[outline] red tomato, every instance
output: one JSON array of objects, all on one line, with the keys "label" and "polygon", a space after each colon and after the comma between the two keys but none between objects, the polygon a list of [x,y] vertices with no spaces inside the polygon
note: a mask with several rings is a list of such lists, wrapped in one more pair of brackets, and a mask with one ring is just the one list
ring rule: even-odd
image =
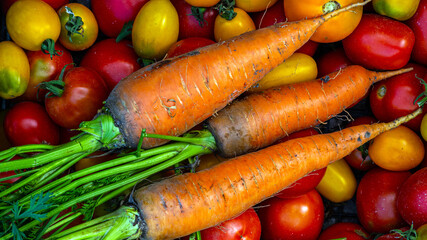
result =
[{"label": "red tomato", "polygon": [[273,25],[273,24],[286,21],[286,18],[284,10],[283,1],[277,1],[274,5],[268,8],[264,11],[249,13],[252,18],[257,29],[262,28]]},{"label": "red tomato", "polygon": [[19,146],[29,144],[40,144],[44,143],[53,145],[57,145],[59,142],[59,128],[49,117],[44,107],[36,102],[25,101],[16,104],[8,111],[5,117],[4,124],[5,133],[10,143],[14,146]]},{"label": "red tomato", "polygon": [[415,37],[415,41],[413,49],[411,58],[415,61],[422,64],[427,65],[427,23],[426,25],[427,19],[427,0],[420,0],[417,10],[413,16],[405,23],[413,30]]},{"label": "red tomato", "polygon": [[[404,67],[412,67],[415,69],[406,73],[395,76],[375,84],[370,93],[370,106],[375,117],[379,120],[385,122],[391,121],[397,118],[408,114],[416,110],[418,106],[414,104],[415,99],[423,92],[424,88],[420,81],[416,76],[422,77],[427,73],[427,69],[421,65],[411,63]],[[423,114],[404,124],[406,126],[417,132],[419,132]]]},{"label": "red tomato", "polygon": [[142,7],[149,0],[97,0],[95,1],[91,1],[91,8],[97,20],[100,29],[106,36],[111,37],[117,37],[121,31],[125,23],[129,22],[134,20],[139,11]]},{"label": "red tomato", "polygon": [[310,56],[314,56],[315,53],[319,45],[319,43],[309,40],[300,48],[295,52],[299,53],[303,53],[306,54]]},{"label": "red tomato", "polygon": [[115,87],[119,81],[140,68],[138,61],[138,57],[134,50],[133,50],[131,41],[127,40],[123,40],[117,43],[114,39],[110,38],[97,42],[86,52],[81,61],[80,66],[90,68],[96,71],[103,79],[107,85],[110,92]]},{"label": "red tomato", "polygon": [[408,224],[413,224],[416,229],[427,222],[427,167],[424,167],[413,174],[403,183],[399,191],[397,198],[397,208],[400,214],[403,218]]},{"label": "red tomato", "polygon": [[347,57],[343,48],[337,48],[337,49],[330,51],[326,52],[326,53],[321,55],[317,60],[318,74],[318,78],[322,77],[346,67],[353,64],[351,62]]},{"label": "red tomato", "polygon": [[282,138],[277,141],[277,143],[279,143],[287,141],[293,139],[309,136],[320,134],[313,128],[308,128],[306,129],[305,129],[292,133],[288,136]]},{"label": "red tomato", "polygon": [[364,228],[360,225],[355,223],[345,222],[340,222],[332,225],[323,230],[317,240],[322,240],[341,239],[345,238],[347,240],[364,240],[369,239],[369,235]]},{"label": "red tomato", "polygon": [[45,104],[47,112],[54,122],[65,128],[77,128],[82,121],[91,120],[103,105],[103,101],[107,98],[108,94],[107,86],[99,74],[93,70],[85,67],[76,67],[67,71],[64,75],[63,80],[65,84],[63,92],[61,96],[50,96],[45,99]]},{"label": "red tomato", "polygon": [[398,191],[403,182],[412,174],[408,171],[390,171],[379,168],[375,168],[368,171],[362,178],[358,186],[356,196],[356,200],[357,214],[361,224],[368,232],[383,233],[388,233],[390,230],[406,226],[406,223],[399,214],[396,203]]},{"label": "red tomato", "polygon": [[296,240],[305,239],[316,239],[320,232],[324,221],[324,206],[320,194],[315,190],[311,190],[311,191],[301,196],[294,198],[289,198],[285,199],[274,197],[267,200],[261,203],[258,213],[261,223],[263,240],[276,239],[292,239]]},{"label": "red tomato", "polygon": [[413,31],[406,25],[401,22],[376,14],[364,14],[359,24],[353,32],[346,38],[342,41],[345,52],[352,63],[358,64],[370,69],[376,69],[387,70],[398,69],[407,64],[410,58],[415,39]]},{"label": "red tomato", "polygon": [[187,53],[196,49],[202,47],[216,43],[216,42],[210,39],[197,37],[192,37],[190,38],[182,39],[171,46],[167,53],[167,57],[170,58]]},{"label": "red tomato", "polygon": [[[410,230],[410,228],[408,227],[402,227],[404,228],[395,229],[390,231],[390,233],[382,235],[377,238],[374,239],[377,240],[410,240],[413,238],[406,238],[406,236],[414,236],[415,229]],[[412,235],[409,235],[410,234]]]}]

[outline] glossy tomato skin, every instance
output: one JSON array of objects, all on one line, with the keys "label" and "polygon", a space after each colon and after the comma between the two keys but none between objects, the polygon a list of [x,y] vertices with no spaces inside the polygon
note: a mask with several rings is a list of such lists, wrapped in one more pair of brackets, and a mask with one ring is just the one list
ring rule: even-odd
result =
[{"label": "glossy tomato skin", "polygon": [[421,64],[427,65],[427,24],[425,24],[427,21],[427,0],[420,0],[417,10],[412,18],[411,18],[405,23],[413,30],[415,37],[415,41],[413,49],[411,59]]},{"label": "glossy tomato skin", "polygon": [[407,64],[410,58],[415,41],[415,37],[413,31],[408,26],[401,22],[376,14],[364,14],[359,24],[353,32],[346,38],[342,41],[344,49],[350,61],[356,64],[361,65],[369,69],[391,70],[400,68]]},{"label": "glossy tomato skin", "polygon": [[358,186],[356,196],[356,205],[358,218],[362,226],[370,233],[388,233],[390,230],[406,226],[406,223],[400,215],[397,208],[397,196],[402,184],[411,174],[409,171],[390,171],[379,168],[375,168],[368,171],[362,178]]},{"label": "glossy tomato skin", "polygon": [[[402,232],[402,233],[407,234],[404,232],[406,232],[411,228],[407,227],[402,227],[402,228],[391,230],[391,232],[380,236],[377,238],[374,239],[377,240],[410,240],[407,238],[403,237],[401,233],[394,232],[395,231],[397,230]],[[415,230],[413,229],[412,231],[414,232]]]},{"label": "glossy tomato skin", "polygon": [[274,197],[267,200],[261,203],[258,213],[261,223],[263,240],[278,239],[293,239],[297,240],[304,239],[316,239],[321,231],[324,219],[324,206],[320,194],[315,190],[311,190],[310,192],[298,197],[285,199]]},{"label": "glossy tomato skin", "polygon": [[268,8],[264,11],[262,11],[250,13],[251,18],[252,18],[257,29],[266,27],[277,23],[286,21],[286,18],[284,10],[283,1],[277,1],[274,5]]},{"label": "glossy tomato skin", "polygon": [[72,129],[77,128],[82,121],[91,120],[103,105],[103,101],[108,97],[108,89],[101,76],[94,70],[84,67],[76,67],[67,71],[64,75],[63,80],[65,84],[62,96],[58,97],[47,97],[45,100],[45,104],[47,112],[54,122],[63,127]]},{"label": "glossy tomato skin", "polygon": [[327,52],[323,54],[317,59],[318,69],[318,73],[317,77],[319,78],[344,68],[350,65],[352,65],[351,61],[349,60],[343,48],[338,48]]},{"label": "glossy tomato skin", "polygon": [[340,239],[344,238],[347,240],[364,240],[369,239],[369,233],[360,225],[356,223],[344,222],[340,222],[332,225],[323,230],[317,240],[323,240]]},{"label": "glossy tomato skin", "polygon": [[103,33],[107,36],[113,38],[117,37],[125,24],[130,21],[133,21],[141,8],[149,0],[98,0],[94,1],[91,1],[91,8],[95,16],[102,34]]},{"label": "glossy tomato skin", "polygon": [[212,40],[207,38],[195,37],[191,37],[189,38],[183,39],[179,41],[172,45],[168,51],[166,57],[170,58],[187,53],[196,49],[202,47],[213,44],[217,43],[216,42]]},{"label": "glossy tomato skin", "polygon": [[95,43],[84,55],[79,66],[91,68],[96,71],[103,79],[107,85],[110,92],[115,87],[120,80],[126,77],[140,68],[138,61],[138,57],[134,50],[133,50],[131,41],[124,39],[117,43],[112,37]]},{"label": "glossy tomato skin", "polygon": [[4,121],[4,125],[5,133],[10,143],[14,146],[19,146],[29,144],[40,144],[45,143],[53,145],[57,145],[59,142],[59,128],[49,117],[44,107],[39,103],[28,101],[24,101],[16,104],[7,112]]},{"label": "glossy tomato skin", "polygon": [[233,8],[236,15],[233,19],[229,20],[226,19],[220,15],[217,15],[214,25],[214,31],[215,41],[220,42],[242,34],[246,32],[252,31],[256,29],[255,25],[252,19],[247,12],[239,8]]}]

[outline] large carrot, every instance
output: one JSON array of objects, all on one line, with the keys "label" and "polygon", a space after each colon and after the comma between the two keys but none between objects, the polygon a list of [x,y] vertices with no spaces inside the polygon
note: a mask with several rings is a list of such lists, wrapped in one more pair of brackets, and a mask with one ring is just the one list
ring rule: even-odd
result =
[{"label": "large carrot", "polygon": [[[358,147],[382,133],[397,126],[421,113],[419,108],[416,112],[388,123],[378,123],[370,125],[360,125],[329,134],[317,135],[292,140],[265,148],[221,163],[211,168],[195,173],[187,173],[140,188],[132,194],[133,205],[121,208],[113,213],[86,223],[87,228],[82,230],[78,227],[70,229],[56,236],[60,239],[86,239],[90,237],[102,236],[106,239],[117,239],[129,237],[133,239],[172,239],[213,226],[238,215],[254,205],[270,197],[312,171],[325,167],[330,163],[342,158]],[[128,231],[123,235],[124,229]],[[77,228],[81,231],[74,232]]]}]

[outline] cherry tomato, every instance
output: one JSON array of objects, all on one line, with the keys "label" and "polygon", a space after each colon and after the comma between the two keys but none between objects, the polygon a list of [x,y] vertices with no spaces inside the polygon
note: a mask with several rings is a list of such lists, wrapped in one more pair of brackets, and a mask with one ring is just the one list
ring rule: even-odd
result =
[{"label": "cherry tomato", "polygon": [[278,140],[277,143],[284,142],[289,140],[303,137],[308,136],[316,135],[319,134],[315,128],[308,128],[306,129],[305,129],[292,133],[289,135]]},{"label": "cherry tomato", "polygon": [[45,99],[45,104],[47,112],[54,122],[65,128],[77,128],[82,121],[91,120],[103,105],[103,101],[107,98],[108,94],[107,86],[99,74],[91,69],[83,67],[75,67],[65,72],[63,77],[64,87],[63,92],[59,96],[51,95]]},{"label": "cherry tomato", "polygon": [[427,24],[425,24],[427,21],[427,0],[421,0],[417,9],[413,17],[409,19],[406,23],[413,31],[415,36],[415,41],[412,53],[411,59],[419,63],[427,66],[427,58],[424,56],[427,56]]},{"label": "cherry tomato", "polygon": [[256,12],[263,11],[274,5],[278,0],[236,0],[236,7],[237,7],[247,12]]},{"label": "cherry tomato", "polygon": [[373,0],[372,2],[375,12],[381,15],[383,15],[392,18],[396,20],[403,21],[407,20],[412,17],[415,13],[418,7],[420,0],[408,0],[403,2],[394,0]]},{"label": "cherry tomato", "polygon": [[286,18],[283,5],[283,1],[277,1],[275,4],[268,8],[262,11],[261,11],[250,13],[251,18],[252,18],[257,29],[266,27],[277,23],[286,21]]},{"label": "cherry tomato", "polygon": [[346,55],[343,48],[338,48],[333,50],[332,50],[325,53],[318,57],[317,61],[316,61],[318,65],[318,73],[317,77],[319,78],[340,70],[352,64],[351,62]]},{"label": "cherry tomato", "polygon": [[402,171],[409,170],[417,166],[423,161],[425,152],[424,145],[420,137],[412,130],[404,126],[400,126],[390,130],[381,134],[372,140],[368,149],[370,157],[375,164],[382,168],[393,171]]},{"label": "cherry tomato", "polygon": [[182,39],[171,46],[171,47],[168,51],[166,57],[170,58],[187,53],[196,49],[202,47],[213,44],[216,42],[210,39],[197,37],[192,37],[190,38]]},{"label": "cherry tomato", "polygon": [[[69,3],[69,0],[42,0],[51,6],[54,10],[56,10],[63,5]],[[7,11],[14,2],[19,1],[17,0],[4,0],[0,2],[1,9],[4,14],[5,16],[7,12]]]},{"label": "cherry tomato", "polygon": [[390,230],[390,233],[384,234],[374,239],[377,240],[394,240],[392,239],[399,240],[410,240],[411,238],[406,236],[410,236],[414,237],[415,236],[414,233],[417,232],[413,229],[408,228],[410,227],[402,227],[402,228]]},{"label": "cherry tomato", "polygon": [[398,192],[402,184],[411,174],[409,171],[390,171],[379,168],[375,168],[368,171],[362,178],[357,188],[356,201],[357,212],[358,218],[362,226],[369,232],[384,233],[388,233],[390,230],[406,226],[405,222],[400,215],[396,204]]},{"label": "cherry tomato", "polygon": [[243,10],[238,8],[234,8],[234,12],[236,13],[235,17],[230,20],[228,20],[220,15],[217,15],[215,20],[214,27],[214,35],[217,42],[226,40],[231,38],[256,29],[255,25],[253,21],[249,15]]},{"label": "cherry tomato", "polygon": [[60,18],[61,24],[61,33],[59,37],[60,43],[66,48],[73,51],[79,51],[84,50],[88,48],[93,45],[96,40],[98,36],[98,25],[95,17],[91,10],[84,5],[79,3],[70,3],[63,6],[58,10],[58,14]]},{"label": "cherry tomato", "polygon": [[[329,20],[317,29],[311,40],[322,43],[330,43],[339,41],[347,37],[354,30],[361,20],[363,7],[359,6],[340,14]],[[306,18],[310,18],[322,15],[330,11],[358,2],[357,0],[341,0],[337,1],[321,0],[310,0],[306,1],[292,0],[284,0],[284,7],[285,13],[289,20],[292,21],[300,20]]]},{"label": "cherry tomato", "polygon": [[420,127],[420,131],[421,135],[426,142],[427,140],[427,114],[424,114],[424,115],[421,122]]},{"label": "cherry tomato", "polygon": [[84,55],[79,66],[91,68],[97,72],[105,81],[110,91],[116,86],[118,82],[140,68],[138,61],[138,57],[132,47],[131,41],[127,40],[123,40],[117,43],[114,39],[110,38],[95,43]]},{"label": "cherry tomato", "polygon": [[10,143],[14,146],[19,146],[29,144],[48,144],[55,145],[59,144],[59,128],[49,117],[44,107],[36,102],[24,101],[16,104],[6,114],[4,122],[4,127],[5,133]]},{"label": "cherry tomato", "polygon": [[294,52],[299,53],[303,53],[313,57],[316,52],[317,49],[319,45],[319,43],[309,40],[300,48],[296,51]]},{"label": "cherry tomato", "polygon": [[423,240],[427,239],[427,223],[425,223],[416,230],[418,239]]},{"label": "cherry tomato", "polygon": [[397,196],[397,207],[398,211],[404,220],[409,224],[413,224],[414,228],[418,228],[422,225],[427,223],[427,168],[424,167],[411,175],[401,186]]},{"label": "cherry tomato", "polygon": [[258,213],[261,223],[263,240],[276,239],[293,239],[297,240],[306,239],[316,239],[320,232],[324,221],[324,207],[321,196],[317,193],[316,189],[309,192],[296,198],[288,198],[286,199],[274,197],[260,203]]},{"label": "cherry tomato", "polygon": [[415,37],[413,32],[408,26],[401,22],[376,14],[364,14],[357,28],[346,38],[342,41],[345,52],[352,63],[361,65],[369,69],[391,70],[401,68],[408,63],[414,45]]},{"label": "cherry tomato", "polygon": [[212,7],[221,1],[219,0],[185,0],[189,5],[197,7]]},{"label": "cherry tomato", "polygon": [[364,228],[360,225],[355,223],[345,222],[340,222],[332,225],[331,225],[321,232],[320,237],[316,240],[326,240],[337,239],[356,240],[364,240],[369,239],[369,235]]}]

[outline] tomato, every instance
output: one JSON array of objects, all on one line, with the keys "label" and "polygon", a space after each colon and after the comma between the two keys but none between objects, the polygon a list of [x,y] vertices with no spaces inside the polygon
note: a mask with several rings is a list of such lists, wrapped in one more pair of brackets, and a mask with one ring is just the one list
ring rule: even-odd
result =
[{"label": "tomato", "polygon": [[[315,32],[311,39],[313,41],[323,43],[330,43],[339,41],[347,37],[354,30],[361,20],[363,8],[359,6],[338,15],[323,24]],[[285,13],[289,20],[292,21],[300,20],[306,18],[311,18],[322,15],[334,9],[338,9],[345,6],[358,2],[357,0],[341,0],[337,1],[321,0],[308,0],[304,1],[296,0],[284,0],[284,7]]]},{"label": "tomato", "polygon": [[96,40],[98,36],[98,25],[95,17],[91,10],[84,5],[79,3],[71,3],[65,5],[58,10],[58,14],[60,18],[61,24],[61,33],[59,37],[60,43],[66,48],[73,51],[79,51],[84,50],[88,48],[93,45]]},{"label": "tomato", "polygon": [[214,40],[214,25],[215,19],[218,14],[218,11],[211,7],[207,8],[197,7],[192,6],[186,2],[181,0],[170,0],[176,9],[178,14],[179,20],[179,34],[178,38],[182,40],[183,39],[196,37],[205,38],[209,39]]},{"label": "tomato", "polygon": [[278,239],[293,239],[298,240],[307,239],[316,239],[320,232],[324,221],[324,207],[321,196],[314,189],[309,192],[298,197],[285,199],[274,197],[267,200],[259,204],[258,214],[261,222],[262,233],[261,234],[263,240]]},{"label": "tomato", "polygon": [[421,0],[417,9],[413,17],[409,19],[406,23],[413,31],[415,36],[415,41],[411,57],[411,59],[421,64],[427,65],[427,58],[425,57],[427,54],[427,24],[425,24],[427,21],[427,0]]},{"label": "tomato", "polygon": [[[420,168],[427,167],[427,154],[425,153],[424,159],[419,166]],[[425,140],[424,142],[424,148],[426,151],[427,147],[427,143]]]},{"label": "tomato", "polygon": [[21,48],[11,41],[2,41],[0,44],[0,97],[6,99],[10,99],[15,98],[23,94],[27,88],[30,76],[30,68],[29,64],[28,59],[25,53]]},{"label": "tomato", "polygon": [[7,113],[4,120],[4,131],[11,145],[18,146],[29,144],[48,144],[55,145],[59,144],[59,128],[49,117],[44,107],[36,102],[25,101],[15,104]]},{"label": "tomato", "polygon": [[411,175],[401,186],[397,196],[397,207],[398,211],[404,220],[409,224],[413,224],[415,229],[422,225],[427,223],[427,168],[424,167]]},{"label": "tomato", "polygon": [[291,185],[287,188],[281,191],[275,195],[276,197],[283,198],[291,198],[295,197],[300,196],[316,188],[316,187],[324,176],[326,171],[326,168],[321,168],[323,169],[316,170],[308,174]]},{"label": "tomato", "polygon": [[177,12],[175,8],[169,0],[151,0],[142,7],[138,13],[135,19],[132,30],[132,41],[134,49],[140,58],[155,59],[159,60],[162,59],[172,45],[177,41],[179,32],[179,20]]},{"label": "tomato", "polygon": [[196,49],[202,47],[213,44],[216,42],[210,39],[197,37],[192,37],[190,38],[182,39],[171,46],[171,47],[168,51],[166,57],[170,58],[187,53]]},{"label": "tomato", "polygon": [[131,41],[127,40],[122,40],[117,43],[114,39],[110,38],[95,43],[84,55],[79,66],[91,68],[97,72],[103,79],[106,83],[110,92],[115,87],[120,80],[126,77],[140,68],[138,61],[138,57],[132,47]]},{"label": "tomato", "polygon": [[[383,81],[381,81],[375,84],[370,93],[370,106],[375,117],[379,120],[385,122],[391,121],[399,117],[404,116],[416,110],[418,107],[414,102],[417,97],[423,92],[424,88],[419,79],[420,78],[427,74],[427,68],[421,65],[411,63],[405,66],[414,68],[412,71],[392,77]],[[414,119],[404,124],[406,126],[415,131],[419,131],[423,115],[419,115]]]},{"label": "tomato", "polygon": [[91,1],[91,9],[96,19],[100,29],[102,33],[111,38],[117,37],[126,23],[130,21],[133,21],[141,8],[149,0],[131,0],[133,1],[125,0],[99,0],[95,1]]},{"label": "tomato", "polygon": [[424,115],[421,122],[420,128],[420,132],[424,140],[427,141],[427,114],[424,114]]},{"label": "tomato", "polygon": [[418,7],[420,0],[408,0],[401,2],[403,1],[395,0],[374,0],[372,1],[375,12],[382,15],[401,21],[403,21],[407,20],[412,17],[415,13]]},{"label": "tomato", "polygon": [[321,232],[320,237],[316,240],[322,240],[341,239],[345,238],[347,240],[364,240],[369,239],[369,235],[364,228],[360,225],[355,223],[345,222],[339,222],[332,225],[331,225]]},{"label": "tomato", "polygon": [[214,27],[214,35],[217,42],[226,40],[231,38],[256,29],[255,25],[253,21],[249,15],[243,10],[236,7],[233,11],[236,13],[235,17],[230,20],[228,20],[220,15],[217,15],[215,20]]},{"label": "tomato", "polygon": [[316,52],[317,49],[319,45],[319,43],[309,40],[300,48],[296,51],[294,52],[299,53],[303,53],[313,57]]},{"label": "tomato", "polygon": [[308,136],[316,135],[319,134],[316,129],[311,127],[312,128],[308,128],[295,132],[294,132],[289,135],[282,138],[277,141],[277,143],[284,142],[289,140],[303,137]]},{"label": "tomato", "polygon": [[29,61],[30,67],[30,76],[28,86],[25,92],[18,100],[40,101],[44,102],[44,95],[46,92],[42,91],[38,92],[38,84],[45,81],[53,80],[61,71],[66,65],[73,63],[73,59],[71,53],[60,44],[56,44],[56,49],[63,54],[54,56],[51,58],[40,50],[38,51],[27,51],[27,56]]},{"label": "tomato", "polygon": [[375,240],[394,240],[392,239],[401,240],[409,240],[413,239],[410,237],[415,237],[415,234],[413,233],[417,232],[413,229],[408,228],[410,227],[401,227],[403,228],[395,229],[391,230],[390,233],[385,234],[375,238]]},{"label": "tomato", "polygon": [[332,50],[325,53],[319,56],[316,62],[317,62],[318,69],[318,73],[317,77],[319,78],[344,68],[352,64],[351,62],[346,55],[343,48],[338,48],[333,50]]},{"label": "tomato", "polygon": [[59,125],[65,128],[77,128],[82,121],[91,120],[103,105],[103,101],[108,97],[108,92],[106,84],[98,73],[91,69],[83,67],[76,67],[65,72],[63,79],[64,85],[62,93],[61,92],[57,95],[50,94],[45,100],[46,109],[51,119]]},{"label": "tomato", "polygon": [[411,174],[409,171],[390,171],[379,168],[375,168],[368,171],[362,178],[357,188],[356,201],[357,212],[358,218],[362,226],[369,232],[386,233],[393,229],[406,226],[405,222],[399,214],[396,203],[398,192],[402,184]]},{"label": "tomato", "polygon": [[[69,3],[69,0],[42,0],[45,2],[50,5],[50,6],[56,10],[63,5]],[[0,2],[0,7],[5,16],[7,12],[7,11],[14,2],[19,1],[17,0],[4,0]]]},{"label": "tomato", "polygon": [[416,230],[418,239],[423,240],[427,239],[427,223],[425,223]]},{"label": "tomato", "polygon": [[251,18],[252,18],[257,29],[266,27],[281,22],[285,22],[286,18],[283,5],[283,1],[277,1],[275,4],[268,8],[262,11],[261,11],[250,13]]},{"label": "tomato", "polygon": [[381,134],[372,140],[368,149],[370,157],[375,164],[382,168],[393,171],[402,171],[409,170],[417,166],[423,161],[425,152],[424,145],[420,137],[412,130],[404,126],[400,126],[390,130]]},{"label": "tomato", "polygon": [[346,38],[342,41],[344,49],[350,61],[356,64],[361,65],[369,69],[391,70],[400,68],[407,64],[410,58],[412,49],[413,49],[415,38],[413,31],[405,24],[396,20],[375,14],[364,14],[357,28]]},{"label": "tomato", "polygon": [[212,7],[221,1],[219,0],[185,0],[189,5],[197,7]]},{"label": "tomato", "polygon": [[9,35],[16,44],[27,50],[36,51],[41,49],[46,39],[50,39],[54,42],[58,39],[61,29],[60,21],[54,9],[48,4],[40,0],[21,0],[14,3],[9,9],[6,15],[6,25]]},{"label": "tomato", "polygon": [[274,5],[278,0],[236,0],[236,7],[237,7],[247,12],[256,12],[263,11]]},{"label": "tomato", "polygon": [[11,147],[11,146],[7,138],[4,127],[4,122],[7,111],[8,110],[0,110],[0,151],[6,150],[7,149]]},{"label": "tomato", "polygon": [[316,189],[322,196],[331,201],[337,203],[344,202],[350,200],[354,195],[356,190],[357,184],[356,179],[351,169],[344,159],[342,159],[332,163],[327,166],[326,171],[323,177],[319,183],[316,187]]}]

